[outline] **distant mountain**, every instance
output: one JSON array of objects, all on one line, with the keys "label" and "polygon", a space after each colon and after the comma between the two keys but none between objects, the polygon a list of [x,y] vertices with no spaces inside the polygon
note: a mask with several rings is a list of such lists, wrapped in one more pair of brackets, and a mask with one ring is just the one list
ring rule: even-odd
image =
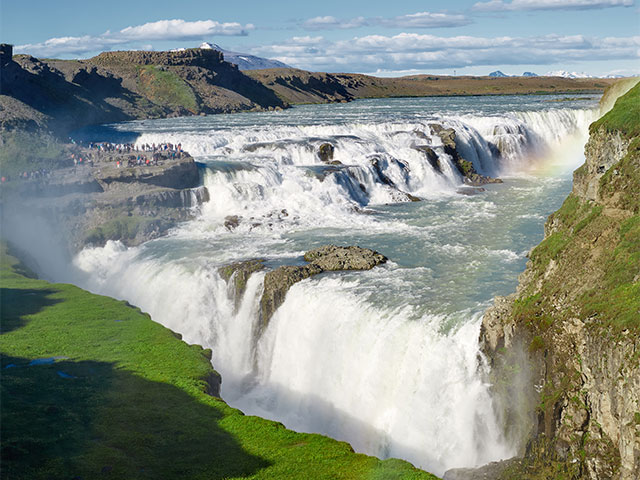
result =
[{"label": "distant mountain", "polygon": [[538,77],[538,75],[536,73],[530,72],[527,71],[522,74],[523,77]]},{"label": "distant mountain", "polygon": [[488,76],[491,77],[508,77],[508,75],[507,75],[502,72],[498,70],[498,71],[491,72]]},{"label": "distant mountain", "polygon": [[545,76],[557,77],[570,78],[596,78],[583,72],[579,72],[557,71],[550,71],[545,74]]},{"label": "distant mountain", "polygon": [[200,45],[200,49],[214,49],[222,52],[226,61],[238,65],[239,70],[252,70],[272,68],[292,68],[287,65],[276,60],[268,59],[247,54],[229,51],[222,48],[218,45],[205,42]]}]

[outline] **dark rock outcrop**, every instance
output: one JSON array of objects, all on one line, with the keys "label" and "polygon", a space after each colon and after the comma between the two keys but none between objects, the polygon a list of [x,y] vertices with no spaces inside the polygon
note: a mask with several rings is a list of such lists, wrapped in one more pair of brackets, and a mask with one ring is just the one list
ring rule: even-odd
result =
[{"label": "dark rock outcrop", "polygon": [[[71,254],[81,249],[87,244],[102,245],[109,240],[119,240],[130,247],[161,236],[178,223],[191,219],[195,214],[192,208],[209,201],[209,193],[206,188],[200,185],[198,166],[191,156],[185,154],[180,158],[162,158],[157,165],[145,165],[127,166],[128,154],[113,152],[101,152],[70,145],[70,151],[63,150],[63,155],[73,154],[86,160],[81,165],[59,168],[41,176],[25,179],[18,176],[3,184],[2,207],[26,215],[44,218],[53,225],[54,230],[64,231],[64,239]],[[116,167],[116,161],[120,161],[121,167]]]},{"label": "dark rock outcrop", "polygon": [[432,132],[439,136],[443,144],[444,152],[452,158],[454,164],[463,178],[465,184],[472,186],[480,186],[495,183],[503,183],[502,179],[486,176],[478,173],[473,165],[471,161],[466,160],[460,155],[455,141],[456,137],[456,131],[452,128],[445,128],[441,125],[437,124],[428,124]]},{"label": "dark rock outcrop", "polygon": [[368,270],[387,261],[385,256],[372,250],[355,246],[343,247],[328,245],[306,252],[304,258],[309,264],[298,266],[282,266],[273,271],[269,272],[265,275],[263,294],[261,300],[261,315],[262,325],[265,326],[275,311],[284,301],[289,288],[296,283],[312,276],[328,271],[361,270]]},{"label": "dark rock outcrop", "polygon": [[318,156],[321,161],[325,163],[329,163],[333,160],[335,148],[332,144],[328,143],[324,143],[319,146],[318,151]]},{"label": "dark rock outcrop", "polygon": [[342,247],[331,245],[327,245],[312,250],[305,253],[304,258],[307,261],[318,266],[324,271],[355,270],[369,270],[378,265],[385,263],[387,259],[384,255],[372,250],[356,246]]},{"label": "dark rock outcrop", "polygon": [[426,145],[418,145],[413,147],[414,149],[423,153],[426,155],[427,159],[434,170],[435,170],[442,175],[442,166],[439,159],[437,154],[430,146]]},{"label": "dark rock outcrop", "polygon": [[250,260],[234,263],[219,268],[218,271],[220,275],[232,288],[232,295],[234,299],[236,309],[238,308],[245,291],[249,278],[252,274],[265,268],[263,259],[252,259]]},{"label": "dark rock outcrop", "polygon": [[[65,136],[70,131],[87,125],[137,119],[169,117],[173,116],[282,108],[288,106],[272,90],[241,72],[236,66],[224,61],[222,53],[215,50],[190,49],[179,52],[150,52],[138,51],[106,52],[87,60],[72,60],[38,59],[25,55],[17,55],[10,61],[3,61],[0,88],[0,126],[9,129],[36,123],[61,136]],[[16,101],[22,104],[17,115],[14,108],[8,109]]]}]

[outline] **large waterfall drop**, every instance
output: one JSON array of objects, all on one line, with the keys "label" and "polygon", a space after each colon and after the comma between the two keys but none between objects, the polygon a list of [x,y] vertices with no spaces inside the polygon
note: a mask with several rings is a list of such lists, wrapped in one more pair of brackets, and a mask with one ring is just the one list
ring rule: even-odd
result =
[{"label": "large waterfall drop", "polygon": [[[178,142],[202,164],[203,182],[212,200],[200,207],[197,218],[179,227],[169,236],[131,249],[110,241],[105,247],[84,249],[74,260],[82,287],[130,301],[151,314],[153,319],[180,333],[186,341],[213,348],[213,365],[223,374],[222,398],[245,412],[275,419],[296,430],[322,433],[351,443],[357,451],[384,457],[400,457],[439,475],[451,467],[474,466],[513,455],[515,446],[504,441],[485,379],[486,367],[478,348],[479,318],[494,296],[511,292],[530,248],[541,240],[543,219],[558,206],[570,187],[570,170],[580,163],[588,124],[596,116],[590,100],[550,103],[547,96],[438,99],[365,100],[346,105],[304,106],[280,113],[244,114],[127,123],[112,127],[142,143]],[[379,251],[391,259],[386,265],[364,272],[327,273],[295,284],[264,330],[256,327],[264,272],[252,275],[242,298],[236,299],[217,269],[234,261],[263,258],[268,269],[285,264],[301,264],[304,251],[328,243],[365,246]],[[491,185],[475,195],[462,195],[463,180],[437,129],[455,129],[457,150],[480,174],[503,177],[505,184]],[[317,154],[321,144],[333,146],[333,163],[323,162]]]}]

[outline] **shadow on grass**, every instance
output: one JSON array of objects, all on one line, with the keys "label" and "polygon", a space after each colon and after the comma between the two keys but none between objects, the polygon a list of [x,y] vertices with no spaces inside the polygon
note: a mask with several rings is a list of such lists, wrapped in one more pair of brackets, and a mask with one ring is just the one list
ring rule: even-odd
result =
[{"label": "shadow on grass", "polygon": [[144,479],[197,478],[219,479],[252,475],[271,463],[245,451],[233,436],[218,426],[222,413],[213,405],[209,405],[172,385],[150,381],[123,370],[115,369],[113,364],[89,361],[78,362],[64,361],[29,366],[31,359],[2,355],[1,407],[3,439],[1,451],[2,479],[28,479],[32,480],[58,478],[77,479],[111,478]]},{"label": "shadow on grass", "polygon": [[49,297],[57,291],[50,289],[28,289],[6,288],[0,288],[0,333],[7,333],[21,327],[26,323],[25,316],[35,314],[47,307],[59,303],[58,299],[51,298]]}]

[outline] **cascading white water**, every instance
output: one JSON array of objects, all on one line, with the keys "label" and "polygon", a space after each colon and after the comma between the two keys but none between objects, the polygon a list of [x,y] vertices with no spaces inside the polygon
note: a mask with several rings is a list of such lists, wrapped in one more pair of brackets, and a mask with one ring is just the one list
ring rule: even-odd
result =
[{"label": "cascading white water", "polygon": [[[318,113],[317,119],[292,117],[290,124],[276,116],[259,126],[233,118],[237,125],[213,128],[194,119],[179,128],[141,126],[140,143],[178,142],[205,165],[204,181],[212,201],[202,207],[200,216],[176,230],[173,235],[129,250],[111,241],[105,247],[85,249],[74,261],[85,276],[77,281],[89,289],[128,300],[149,312],[155,320],[184,335],[184,340],[213,348],[213,365],[223,374],[222,398],[249,413],[276,419],[297,430],[322,433],[351,442],[356,450],[384,457],[397,456],[440,475],[451,467],[473,466],[513,455],[515,446],[504,443],[483,374],[485,367],[478,352],[479,317],[494,295],[510,292],[523,265],[525,252],[540,239],[542,220],[566,194],[568,176],[517,176],[533,157],[543,158],[567,137],[585,130],[591,111],[574,109],[464,115],[465,110],[421,117],[419,106],[410,108],[409,100],[380,100],[366,105],[398,105],[402,118],[359,122],[349,117],[349,106],[336,106],[347,121],[332,123],[321,116],[326,106],[302,107],[298,111]],[[238,304],[217,269],[233,261],[264,257],[268,268],[299,262],[303,251],[328,242],[376,248],[392,261],[371,271],[326,274],[295,284],[260,336],[255,336],[264,273],[253,274]],[[472,197],[455,194],[462,180],[429,124],[433,122],[456,129],[458,149],[481,173],[515,175],[504,184]],[[339,165],[326,165],[315,153],[324,142],[332,143]],[[420,146],[429,146],[438,156],[440,172],[429,160]],[[428,200],[411,204],[407,194],[419,196]]]}]

